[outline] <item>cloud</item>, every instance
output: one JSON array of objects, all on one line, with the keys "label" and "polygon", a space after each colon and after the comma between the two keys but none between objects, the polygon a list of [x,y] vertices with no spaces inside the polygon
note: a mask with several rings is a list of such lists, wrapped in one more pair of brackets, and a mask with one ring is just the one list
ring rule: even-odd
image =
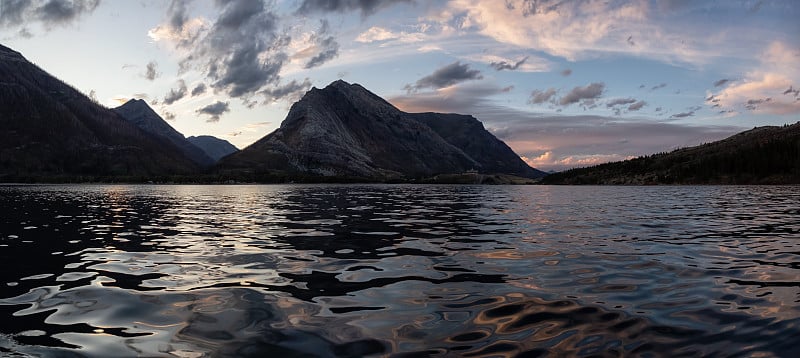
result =
[{"label": "cloud", "polygon": [[460,85],[447,87],[428,92],[416,93],[399,96],[389,97],[388,101],[402,110],[409,112],[430,112],[453,113],[471,114],[480,113],[488,108],[494,108],[490,97],[501,94],[506,93],[512,88],[498,86],[482,82],[474,82]]},{"label": "cloud", "polygon": [[186,96],[188,91],[185,81],[179,80],[177,89],[170,89],[162,102],[166,105],[170,105]]},{"label": "cloud", "polygon": [[490,63],[490,67],[491,67],[498,71],[507,70],[516,70],[527,61],[529,57],[527,56],[514,63],[510,63],[506,61],[492,62]]},{"label": "cloud", "polygon": [[403,31],[396,33],[382,27],[374,26],[357,36],[355,40],[356,42],[365,43],[380,42],[392,40],[396,40],[403,43],[412,43],[425,41],[426,35],[421,32],[407,32]]},{"label": "cloud", "polygon": [[631,104],[636,102],[638,100],[631,98],[617,98],[606,102],[606,108],[610,108],[621,105],[626,105]]},{"label": "cloud", "polygon": [[605,88],[605,84],[601,82],[596,83],[592,83],[586,86],[579,86],[574,88],[568,93],[564,96],[560,98],[559,103],[560,104],[565,106],[580,102],[580,101],[588,99],[596,99],[601,97],[603,92]]},{"label": "cloud", "polygon": [[671,118],[685,118],[689,117],[694,116],[695,112],[696,111],[686,111],[688,112],[683,112],[675,114],[669,117]]},{"label": "cloud", "polygon": [[332,59],[338,56],[339,44],[332,35],[325,36],[329,33],[329,25],[327,20],[321,20],[321,27],[311,38],[312,43],[314,43],[314,47],[318,50],[317,54],[310,59],[304,66],[305,69],[308,69],[319,66]]},{"label": "cloud", "polygon": [[303,14],[334,12],[339,12],[360,11],[363,17],[373,14],[382,9],[398,3],[408,3],[413,2],[410,0],[303,0],[297,11],[298,13]]},{"label": "cloud", "polygon": [[217,122],[220,120],[220,116],[225,113],[230,111],[228,102],[218,101],[214,103],[201,108],[196,111],[197,113],[202,114],[208,115],[211,117],[206,122]]},{"label": "cloud", "polygon": [[444,50],[440,47],[436,45],[427,44],[422,46],[417,49],[418,52],[425,53],[438,51],[442,51]]},{"label": "cloud", "polygon": [[741,80],[719,82],[722,89],[709,95],[707,102],[714,108],[719,107],[731,113],[748,110],[758,114],[787,115],[800,113],[800,102],[793,96],[784,95],[787,88],[791,88],[800,82],[800,50],[778,41],[768,44],[764,50],[758,67],[744,76]]},{"label": "cloud", "polygon": [[630,33],[642,33],[641,29],[646,22],[647,6],[639,3],[588,1],[515,1],[451,0],[440,16],[443,21],[450,23],[457,22],[461,30],[476,31],[481,34],[502,43],[524,48],[540,50],[552,55],[574,60],[603,46],[613,47],[618,51],[620,42],[626,42]]},{"label": "cloud", "polygon": [[668,85],[665,83],[661,83],[659,84],[654,86],[649,90],[654,91],[665,87]]},{"label": "cloud", "polygon": [[168,121],[173,121],[176,119],[176,115],[173,113],[168,111],[164,111],[162,114],[164,119]]},{"label": "cloud", "polygon": [[642,100],[640,100],[632,104],[628,107],[628,111],[637,111],[644,107],[646,104],[646,102]]},{"label": "cloud", "polygon": [[206,93],[207,89],[207,86],[203,83],[199,83],[198,85],[193,88],[191,92],[191,96],[193,97]]},{"label": "cloud", "polygon": [[560,74],[565,77],[566,77],[571,75],[573,71],[570,69],[565,69],[560,72]]},{"label": "cloud", "polygon": [[507,48],[541,52],[571,61],[622,55],[653,60],[670,64],[689,64],[693,67],[708,65],[723,57],[746,58],[754,55],[753,47],[742,44],[758,43],[761,39],[782,37],[789,28],[785,18],[777,19],[773,28],[755,27],[751,21],[729,21],[733,18],[747,18],[746,9],[737,2],[716,2],[712,10],[698,3],[687,10],[660,11],[659,7],[664,0],[610,1],[594,0],[515,0],[495,1],[473,0],[447,0],[444,8],[431,11],[425,19],[433,22],[459,36],[477,35],[494,40]]},{"label": "cloud", "polygon": [[[4,0],[0,6],[0,27],[8,26],[29,25],[36,22],[41,23],[45,29],[50,30],[56,26],[66,26],[77,20],[84,14],[91,14],[98,6],[101,0]],[[24,37],[33,36],[27,28],[20,29],[20,35]]]},{"label": "cloud", "polygon": [[190,0],[172,0],[168,9],[169,22],[169,26],[175,29],[182,29],[189,19],[188,16],[186,6]]},{"label": "cloud", "polygon": [[586,167],[614,161],[620,161],[635,158],[633,155],[607,154],[572,155],[561,157],[556,157],[552,151],[546,151],[541,156],[530,158],[521,155],[521,159],[526,162],[529,166],[536,168],[544,168],[548,170],[555,170],[559,171],[564,169],[582,167]]},{"label": "cloud", "polygon": [[284,50],[290,41],[290,36],[280,33],[277,29],[279,19],[273,10],[271,2],[269,7],[262,0],[249,0],[217,1],[213,3],[220,9],[218,17],[212,22],[201,19],[192,19],[188,17],[183,1],[174,0],[169,9],[169,21],[149,31],[150,37],[157,41],[166,41],[172,43],[181,56],[180,66],[183,71],[193,69],[198,71],[206,77],[210,87],[231,97],[241,97],[245,99],[253,95],[264,86],[278,84],[280,80],[280,72],[288,58]]},{"label": "cloud", "polygon": [[300,99],[302,96],[308,89],[312,85],[308,78],[307,78],[300,82],[293,80],[288,83],[273,88],[269,88],[261,91],[265,98],[265,102],[269,103],[277,101],[281,99],[286,99],[290,102],[294,102]]},{"label": "cloud", "polygon": [[366,31],[360,34],[354,41],[365,43],[369,43],[379,41],[383,41],[387,40],[396,39],[398,36],[392,32],[386,29],[381,27],[373,26]]},{"label": "cloud", "polygon": [[549,88],[544,91],[540,90],[536,90],[532,91],[530,98],[528,102],[532,104],[539,104],[547,102],[553,100],[557,92],[555,88]]},{"label": "cloud", "polygon": [[424,77],[416,81],[415,85],[406,85],[405,88],[408,92],[414,92],[424,88],[428,88],[437,89],[454,85],[461,82],[483,78],[479,70],[474,70],[470,69],[468,64],[461,64],[459,60],[436,70],[430,75]]},{"label": "cloud", "polygon": [[713,83],[714,87],[720,87],[733,80],[727,79],[721,79],[719,80],[718,80]]},{"label": "cloud", "polygon": [[144,78],[148,80],[153,81],[160,75],[157,71],[157,63],[152,61],[146,65],[146,69],[144,74],[143,75]]}]

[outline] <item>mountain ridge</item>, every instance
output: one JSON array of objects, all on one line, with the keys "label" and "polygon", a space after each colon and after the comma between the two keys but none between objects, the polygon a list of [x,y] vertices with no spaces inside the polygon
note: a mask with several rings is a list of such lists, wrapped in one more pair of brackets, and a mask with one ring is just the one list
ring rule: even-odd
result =
[{"label": "mountain ridge", "polygon": [[0,45],[0,125],[4,129],[0,133],[0,181],[42,177],[150,176],[195,173],[197,166],[182,155],[174,146],[163,143],[125,120],[111,110],[99,105],[77,90],[26,60],[20,53]]},{"label": "mountain ridge", "polygon": [[[337,80],[322,89],[313,88],[294,104],[278,129],[262,138],[241,151],[226,158],[220,163],[220,168],[227,171],[244,170],[267,172],[273,170],[324,176],[350,176],[372,178],[384,180],[418,178],[440,174],[461,172],[494,168],[472,158],[462,149],[446,140],[428,125],[422,117],[435,117],[440,114],[412,114],[401,111],[387,101],[359,85]],[[503,155],[514,154],[512,159],[527,166],[510,148]],[[537,170],[521,171],[521,173],[533,177],[541,176]],[[495,138],[481,126],[487,137],[477,139]]]},{"label": "mountain ridge", "polygon": [[549,175],[540,182],[544,184],[590,184],[594,185],[613,184],[641,185],[646,184],[800,184],[800,122],[790,125],[756,127],[721,140],[692,147],[679,149],[666,153],[653,154],[619,162],[607,163],[585,168],[579,168]]},{"label": "mountain ridge", "polygon": [[202,167],[209,167],[216,162],[201,149],[186,139],[186,137],[171,126],[146,103],[146,101],[139,99],[131,99],[122,105],[111,110],[146,132],[168,141],[180,149],[182,153]]},{"label": "mountain ridge", "polygon": [[205,152],[205,154],[211,158],[215,163],[226,156],[239,151],[240,150],[227,141],[210,135],[200,135],[198,136],[192,136],[185,138],[190,142]]}]

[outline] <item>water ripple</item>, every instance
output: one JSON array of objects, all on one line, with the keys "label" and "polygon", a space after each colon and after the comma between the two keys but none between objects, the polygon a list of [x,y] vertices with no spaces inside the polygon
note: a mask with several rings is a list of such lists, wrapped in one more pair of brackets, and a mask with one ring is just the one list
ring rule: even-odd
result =
[{"label": "water ripple", "polygon": [[47,356],[176,356],[181,357],[354,356],[798,356],[800,336],[800,187],[584,187],[355,185],[225,186],[155,186],[77,185],[73,186],[0,186],[0,286],[0,354]]}]

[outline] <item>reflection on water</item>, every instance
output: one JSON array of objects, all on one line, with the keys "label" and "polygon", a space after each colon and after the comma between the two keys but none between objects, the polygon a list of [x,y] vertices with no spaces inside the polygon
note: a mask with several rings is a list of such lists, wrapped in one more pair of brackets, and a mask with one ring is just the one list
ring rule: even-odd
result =
[{"label": "reflection on water", "polygon": [[414,356],[689,355],[798,356],[800,347],[800,187],[545,187],[425,186],[94,186],[0,186],[0,355],[236,357],[295,356]]}]

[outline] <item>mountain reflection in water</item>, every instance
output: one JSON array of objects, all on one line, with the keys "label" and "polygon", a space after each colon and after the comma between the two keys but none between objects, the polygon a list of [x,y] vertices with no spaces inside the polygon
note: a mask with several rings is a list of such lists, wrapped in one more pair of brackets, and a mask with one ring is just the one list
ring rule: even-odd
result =
[{"label": "mountain reflection in water", "polygon": [[799,356],[800,347],[800,187],[588,187],[359,185],[193,186],[55,185],[51,186],[0,186],[0,355],[238,357],[291,356],[393,356],[716,355]]}]

